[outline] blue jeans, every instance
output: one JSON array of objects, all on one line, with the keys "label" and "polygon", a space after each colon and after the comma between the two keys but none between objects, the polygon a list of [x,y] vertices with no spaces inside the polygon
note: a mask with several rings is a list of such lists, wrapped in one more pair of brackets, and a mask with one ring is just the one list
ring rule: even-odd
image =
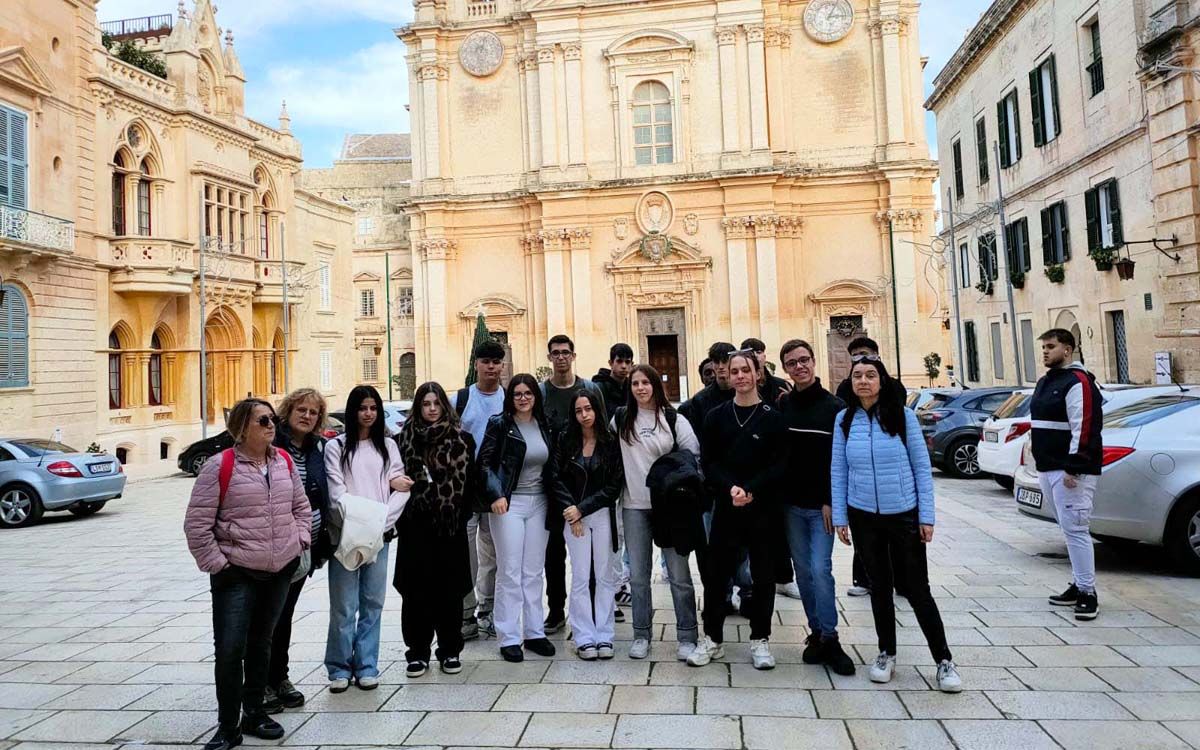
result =
[{"label": "blue jeans", "polygon": [[785,510],[787,541],[795,570],[796,582],[808,620],[809,631],[827,637],[837,636],[837,616],[835,584],[832,569],[832,557],[834,536],[825,532],[822,510],[801,508],[788,505]]},{"label": "blue jeans", "polygon": [[388,583],[388,544],[384,544],[375,561],[354,570],[348,570],[335,558],[329,559],[329,577],[330,616],[325,657],[325,665],[330,679],[379,676],[378,663],[381,629],[381,619]]},{"label": "blue jeans", "polygon": [[[651,594],[651,575],[653,563],[653,543],[650,510],[624,508],[622,511],[626,546],[630,556],[631,591],[634,638],[652,639],[653,609]],[[695,593],[688,558],[680,555],[672,548],[663,548],[662,552],[667,564],[676,620],[677,640],[681,643],[695,643],[698,635],[698,625]]]}]

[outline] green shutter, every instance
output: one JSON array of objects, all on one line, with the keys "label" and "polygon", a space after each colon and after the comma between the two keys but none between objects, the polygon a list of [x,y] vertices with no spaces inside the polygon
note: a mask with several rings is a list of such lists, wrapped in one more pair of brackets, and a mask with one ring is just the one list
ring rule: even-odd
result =
[{"label": "green shutter", "polygon": [[987,137],[986,122],[985,117],[980,117],[976,124],[976,137],[978,169],[979,184],[982,185],[988,183],[990,177],[989,172],[989,163]]},{"label": "green shutter", "polygon": [[1019,96],[1018,89],[1014,88],[1011,94],[1013,111],[1013,119],[1015,130],[1014,134],[1015,148],[1015,154],[1013,162],[1019,162],[1022,157],[1022,148],[1019,106]]},{"label": "green shutter", "polygon": [[1031,104],[1035,147],[1042,147],[1046,141],[1046,132],[1043,114],[1043,93],[1041,89],[1040,66],[1029,73]]},{"label": "green shutter", "polygon": [[1051,89],[1050,93],[1052,110],[1055,123],[1055,128],[1054,135],[1059,135],[1062,131],[1062,126],[1059,107],[1059,98],[1057,82],[1056,60],[1054,55],[1051,55],[1048,62],[1050,75]]},{"label": "green shutter", "polygon": [[1089,254],[1101,248],[1101,230],[1099,220],[1099,198],[1097,189],[1093,188],[1085,192],[1084,196],[1085,200],[1088,246]]},{"label": "green shutter", "polygon": [[1021,230],[1021,249],[1022,271],[1027,271],[1031,270],[1031,258],[1029,234],[1028,221],[1027,217],[1020,220]]},{"label": "green shutter", "polygon": [[1043,263],[1045,266],[1054,265],[1054,253],[1052,232],[1051,209],[1043,209],[1040,213],[1042,237]]},{"label": "green shutter", "polygon": [[1061,262],[1065,262],[1071,259],[1071,251],[1070,232],[1067,205],[1065,202],[1061,202],[1057,211],[1060,223],[1060,231],[1062,255]]},{"label": "green shutter", "polygon": [[955,196],[960,199],[964,197],[964,179],[962,157],[961,141],[955,141],[952,146],[952,154],[954,178]]},{"label": "green shutter", "polygon": [[998,127],[998,137],[1000,156],[1000,167],[1005,168],[1011,166],[1011,155],[1009,147],[1009,140],[1007,114],[1005,100],[1002,99],[997,105]]},{"label": "green shutter", "polygon": [[1124,240],[1118,186],[1117,180],[1111,180],[1108,184],[1109,221],[1112,226],[1113,246],[1118,247],[1124,244]]}]

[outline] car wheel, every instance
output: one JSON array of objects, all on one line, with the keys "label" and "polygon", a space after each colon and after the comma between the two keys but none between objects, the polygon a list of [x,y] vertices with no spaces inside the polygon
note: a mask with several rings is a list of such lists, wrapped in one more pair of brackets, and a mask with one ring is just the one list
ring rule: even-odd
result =
[{"label": "car wheel", "polygon": [[44,512],[44,508],[36,492],[26,485],[10,485],[0,489],[0,526],[11,528],[17,528],[29,526],[39,521]]},{"label": "car wheel", "polygon": [[203,466],[211,456],[205,453],[198,453],[189,460],[188,466],[189,473],[193,476],[198,476]]},{"label": "car wheel", "polygon": [[1200,494],[1193,493],[1179,502],[1170,516],[1164,536],[1165,546],[1175,561],[1193,575],[1200,575]]},{"label": "car wheel", "polygon": [[72,514],[78,517],[84,517],[92,515],[98,512],[105,507],[107,501],[102,501],[98,502],[84,503],[77,506],[72,506],[69,510]]},{"label": "car wheel", "polygon": [[1006,490],[1010,492],[1014,489],[1015,483],[1013,477],[992,474],[992,476],[997,483]]},{"label": "car wheel", "polygon": [[954,476],[961,478],[976,478],[982,473],[979,465],[978,452],[978,439],[963,438],[952,444],[946,454],[946,470]]}]

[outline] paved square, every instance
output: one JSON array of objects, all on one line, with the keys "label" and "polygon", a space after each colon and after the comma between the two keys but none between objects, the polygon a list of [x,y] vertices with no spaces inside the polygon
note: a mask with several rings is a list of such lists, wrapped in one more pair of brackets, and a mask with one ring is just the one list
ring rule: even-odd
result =
[{"label": "paved square", "polygon": [[[435,670],[414,681],[404,677],[398,594],[390,590],[384,620],[380,689],[371,693],[328,694],[322,664],[328,593],[323,571],[311,579],[297,608],[292,651],[293,679],[309,697],[305,707],[280,715],[286,748],[483,747],[565,748],[710,748],[722,750],[826,750],[906,747],[1039,750],[1043,748],[1200,748],[1200,580],[1179,576],[1158,549],[1121,554],[1097,545],[1102,614],[1094,623],[1079,623],[1044,602],[1070,579],[1056,527],[1017,515],[1009,495],[987,481],[957,481],[938,476],[938,530],[930,551],[931,581],[964,682],[964,693],[952,697],[931,689],[936,674],[911,611],[901,599],[897,617],[900,667],[892,684],[872,685],[864,668],[848,679],[801,662],[806,620],[800,602],[778,597],[773,648],[780,666],[760,673],[749,666],[747,622],[735,616],[727,623],[727,659],[698,670],[675,661],[673,616],[666,584],[655,582],[655,639],[649,660],[629,661],[630,625],[618,626],[617,659],[588,664],[575,659],[564,642],[553,660],[530,655],[520,666],[501,662],[494,639],[468,643],[462,673],[450,677]],[[92,518],[48,517],[44,524],[0,537],[0,748],[141,748],[202,743],[215,726],[208,580],[194,569],[180,528],[191,480],[177,477],[131,484],[126,496]],[[868,600],[839,596],[842,641],[858,664],[872,660],[877,650]],[[849,580],[850,552],[839,545],[834,558],[841,593]]]}]

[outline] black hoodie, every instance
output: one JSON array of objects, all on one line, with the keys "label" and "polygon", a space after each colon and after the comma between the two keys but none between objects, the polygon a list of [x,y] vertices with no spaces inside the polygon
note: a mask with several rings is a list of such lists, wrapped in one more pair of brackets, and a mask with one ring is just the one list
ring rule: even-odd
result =
[{"label": "black hoodie", "polygon": [[613,378],[610,368],[600,368],[596,375],[591,380],[601,392],[608,417],[612,417],[616,409],[626,404],[626,395],[628,391],[628,378],[622,382]]},{"label": "black hoodie", "polygon": [[785,480],[781,494],[784,501],[801,508],[816,509],[831,504],[830,470],[832,459],[833,432],[837,414],[846,407],[844,402],[828,392],[818,377],[813,384],[802,390],[794,390],[781,397],[779,404],[787,429],[787,445],[786,452],[787,478],[796,480],[789,482]]}]

